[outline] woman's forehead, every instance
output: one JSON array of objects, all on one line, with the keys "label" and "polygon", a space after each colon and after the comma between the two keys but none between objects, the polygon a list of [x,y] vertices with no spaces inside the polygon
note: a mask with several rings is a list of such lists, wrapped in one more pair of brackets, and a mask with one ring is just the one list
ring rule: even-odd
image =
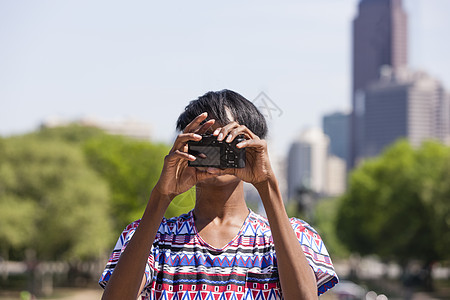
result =
[{"label": "woman's forehead", "polygon": [[235,119],[231,112],[231,110],[227,107],[225,107],[226,117],[227,115],[228,120],[230,120],[230,122],[235,121]]}]

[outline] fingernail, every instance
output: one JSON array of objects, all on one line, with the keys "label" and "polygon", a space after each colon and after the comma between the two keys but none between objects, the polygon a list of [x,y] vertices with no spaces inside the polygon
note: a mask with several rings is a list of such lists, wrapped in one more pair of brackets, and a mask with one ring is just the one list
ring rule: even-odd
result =
[{"label": "fingernail", "polygon": [[220,140],[224,139],[223,138],[223,134],[221,133],[219,134],[217,139]]},{"label": "fingernail", "polygon": [[226,140],[226,142],[229,142],[227,143],[231,142],[232,138],[233,137],[229,136],[228,137]]},{"label": "fingernail", "polygon": [[218,129],[216,129],[213,134],[213,135],[217,135],[218,134],[220,130]]},{"label": "fingernail", "polygon": [[202,138],[202,136],[197,134],[194,134],[193,137],[197,139]]}]

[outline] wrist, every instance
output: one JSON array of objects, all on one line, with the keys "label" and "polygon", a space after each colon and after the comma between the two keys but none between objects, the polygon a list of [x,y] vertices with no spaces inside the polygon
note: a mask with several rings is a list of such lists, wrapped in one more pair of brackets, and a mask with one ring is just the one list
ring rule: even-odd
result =
[{"label": "wrist", "polygon": [[162,192],[158,187],[159,186],[155,186],[151,192],[150,198],[159,201],[157,202],[167,203],[168,206],[170,203],[176,195],[174,195],[167,193]]},{"label": "wrist", "polygon": [[259,191],[261,190],[265,190],[271,187],[278,187],[278,182],[276,178],[272,172],[265,179],[259,182],[255,183],[253,183],[254,187]]},{"label": "wrist", "polygon": [[[283,212],[285,215],[285,210],[283,201],[280,189],[277,181],[275,177],[271,177],[270,179],[260,182],[254,185],[258,192],[265,209],[268,217],[273,215],[274,212]],[[270,217],[269,220],[270,223]]]},{"label": "wrist", "polygon": [[260,196],[263,203],[265,205],[267,201],[272,202],[274,201],[277,202],[277,200],[282,201],[281,195],[281,191],[280,191],[277,179],[275,177],[271,177],[266,180],[259,182],[255,184],[254,185],[258,192]]},{"label": "wrist", "polygon": [[159,197],[161,197],[167,200],[171,201],[178,195],[175,193],[171,192],[171,187],[165,181],[160,178],[154,187],[151,193],[153,193]]},{"label": "wrist", "polygon": [[156,186],[151,192],[150,196],[143,215],[141,222],[141,224],[143,220],[160,220],[157,222],[160,222],[171,202],[172,198],[166,195],[160,193]]}]

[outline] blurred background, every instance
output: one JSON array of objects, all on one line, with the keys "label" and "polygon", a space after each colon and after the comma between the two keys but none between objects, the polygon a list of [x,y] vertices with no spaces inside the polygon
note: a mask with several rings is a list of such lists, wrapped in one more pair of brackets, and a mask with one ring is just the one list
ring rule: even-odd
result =
[{"label": "blurred background", "polygon": [[[268,121],[270,154],[289,214],[306,220],[318,230],[328,248],[341,282],[321,299],[450,299],[450,49],[450,0],[347,0],[287,1],[275,4],[269,1],[215,3],[208,1],[187,2],[51,1],[0,1],[0,240],[0,299],[99,299],[101,292],[97,282],[118,236],[126,224],[140,217],[152,188],[159,176],[163,159],[176,135],[174,123],[189,101],[211,90],[232,89],[256,104]],[[168,218],[190,210],[195,200],[192,190],[175,198],[167,213]],[[246,200],[253,210],[264,213],[255,189],[246,185]]]}]

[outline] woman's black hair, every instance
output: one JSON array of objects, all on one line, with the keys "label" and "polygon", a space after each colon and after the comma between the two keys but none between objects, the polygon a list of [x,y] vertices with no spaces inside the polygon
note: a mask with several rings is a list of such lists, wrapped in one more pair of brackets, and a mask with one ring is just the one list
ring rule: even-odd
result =
[{"label": "woman's black hair", "polygon": [[222,125],[226,125],[231,121],[227,116],[226,110],[228,109],[235,121],[242,125],[244,125],[259,137],[262,139],[267,135],[267,124],[264,117],[252,102],[251,102],[241,95],[233,91],[224,89],[216,92],[211,91],[195,100],[191,101],[185,108],[184,112],[178,118],[176,126],[177,130],[182,131],[192,120],[203,112],[207,112],[208,116],[206,120],[213,119],[218,123]]}]

